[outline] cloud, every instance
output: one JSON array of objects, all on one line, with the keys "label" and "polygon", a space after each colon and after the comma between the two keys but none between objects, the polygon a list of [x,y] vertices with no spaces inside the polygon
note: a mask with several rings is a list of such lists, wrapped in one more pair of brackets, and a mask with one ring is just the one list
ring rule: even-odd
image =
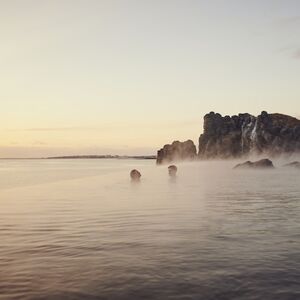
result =
[{"label": "cloud", "polygon": [[37,145],[38,146],[47,145],[47,143],[39,140],[37,140],[32,143],[33,146]]},{"label": "cloud", "polygon": [[54,147],[42,145],[32,145],[30,146],[0,146],[0,158],[37,158],[54,156],[91,155],[105,155],[109,154],[114,155],[155,155],[157,148],[153,147],[126,147],[122,146],[112,147],[100,147],[96,146],[84,147]]},{"label": "cloud", "polygon": [[294,51],[293,58],[298,59],[300,59],[300,49],[298,49]]},{"label": "cloud", "polygon": [[[294,16],[286,17],[279,18],[275,20],[275,25],[278,29],[286,31],[293,31],[297,30],[297,32],[300,25],[300,18],[299,14]],[[294,59],[300,59],[300,50],[298,42],[298,40],[296,40],[291,44],[283,47],[278,50],[277,52],[289,53],[287,54]]]},{"label": "cloud", "polygon": [[10,128],[2,129],[0,130],[13,131],[19,131],[38,132],[47,132],[54,131],[52,132],[65,131],[80,131],[91,130],[95,130],[98,128],[90,127],[81,127],[71,126],[69,127],[41,127],[23,128]]},{"label": "cloud", "polygon": [[289,46],[284,46],[280,48],[275,52],[279,53],[283,53],[290,52],[296,49],[298,47],[295,45],[287,45]]},{"label": "cloud", "polygon": [[166,118],[165,120],[161,120],[156,122],[138,122],[140,121],[132,122],[133,121],[127,122],[121,122],[115,121],[117,122],[104,123],[98,126],[90,127],[86,126],[77,126],[55,127],[40,127],[22,128],[24,129],[18,128],[11,128],[3,129],[1,130],[15,131],[38,132],[53,132],[76,131],[103,131],[116,130],[128,128],[128,129],[137,128],[167,128],[171,126],[174,127],[197,126],[202,121],[197,119],[191,120],[178,120],[170,119]]},{"label": "cloud", "polygon": [[87,130],[93,130],[96,128],[80,127],[35,127],[33,128],[27,128],[22,130],[25,131],[70,131]]},{"label": "cloud", "polygon": [[300,48],[297,46],[285,46],[275,52],[280,53],[281,53],[285,54],[291,58],[294,59],[300,59]]},{"label": "cloud", "polygon": [[300,16],[292,16],[290,17],[286,17],[280,18],[276,20],[276,24],[281,27],[285,27],[297,25],[299,22],[300,24]]}]

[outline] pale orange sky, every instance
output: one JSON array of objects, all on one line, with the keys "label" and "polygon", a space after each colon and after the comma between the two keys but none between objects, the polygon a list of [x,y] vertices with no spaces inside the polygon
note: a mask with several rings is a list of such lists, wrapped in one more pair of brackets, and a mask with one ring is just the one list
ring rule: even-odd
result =
[{"label": "pale orange sky", "polygon": [[300,58],[300,1],[242,1],[234,0],[222,1],[132,0],[82,1],[54,0],[50,1],[12,0],[0,2],[0,36],[1,40],[0,57],[0,96],[1,102],[0,157],[29,157],[76,154],[155,154],[159,147],[176,139],[180,140],[193,139],[196,144],[202,129],[202,119],[204,114],[212,110],[231,115],[241,112],[248,112],[256,115],[263,110],[300,116],[299,98]]}]

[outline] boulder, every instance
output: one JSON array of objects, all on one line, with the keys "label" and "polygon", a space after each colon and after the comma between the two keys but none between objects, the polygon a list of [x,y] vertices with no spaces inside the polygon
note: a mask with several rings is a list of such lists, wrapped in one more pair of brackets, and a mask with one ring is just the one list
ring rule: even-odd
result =
[{"label": "boulder", "polygon": [[300,169],[300,162],[299,161],[295,161],[284,165],[284,167],[289,167],[293,168]]},{"label": "boulder", "polygon": [[267,159],[262,159],[254,162],[248,161],[247,161],[243,163],[239,164],[234,167],[234,169],[273,169],[274,167],[274,166],[271,160]]}]

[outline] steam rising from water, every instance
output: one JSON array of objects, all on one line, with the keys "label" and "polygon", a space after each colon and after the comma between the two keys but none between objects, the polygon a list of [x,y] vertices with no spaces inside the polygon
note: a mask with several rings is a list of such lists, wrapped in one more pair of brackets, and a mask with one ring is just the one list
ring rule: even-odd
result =
[{"label": "steam rising from water", "polygon": [[[177,179],[169,179],[167,166],[156,167],[153,161],[121,160],[73,160],[67,161],[0,161],[0,240],[0,292],[3,299],[213,299],[297,299],[299,294],[300,262],[299,220],[300,214],[299,170],[282,168],[267,171],[232,170],[237,161],[222,161],[178,163]],[[132,184],[129,175],[130,170],[135,168],[142,172],[141,183]],[[276,161],[274,166],[279,166],[282,161]]]}]

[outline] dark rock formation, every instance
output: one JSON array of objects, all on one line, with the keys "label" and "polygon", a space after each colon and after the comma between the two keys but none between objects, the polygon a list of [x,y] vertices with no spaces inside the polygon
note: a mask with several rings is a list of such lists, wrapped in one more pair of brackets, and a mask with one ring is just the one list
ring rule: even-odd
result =
[{"label": "dark rock formation", "polygon": [[284,167],[290,167],[300,169],[300,162],[296,161],[289,163],[284,165]]},{"label": "dark rock formation", "polygon": [[177,171],[177,167],[174,165],[170,165],[168,168],[168,172],[171,177],[177,176],[176,175]]},{"label": "dark rock formation", "polygon": [[217,113],[212,112],[204,116],[204,131],[199,140],[199,158],[203,159],[218,158],[235,158],[245,156],[252,154],[266,154],[269,156],[274,156],[286,153],[289,154],[300,152],[300,120],[283,114],[270,114],[263,112],[257,117],[251,115],[246,113],[233,116],[227,116],[223,117]]},{"label": "dark rock formation", "polygon": [[130,176],[133,182],[134,181],[139,181],[141,176],[141,174],[138,170],[134,169],[130,172]]},{"label": "dark rock formation", "polygon": [[195,144],[190,140],[188,140],[184,142],[175,141],[171,144],[166,145],[161,149],[157,152],[157,164],[167,163],[178,160],[190,160],[194,159],[197,155],[197,152]]},{"label": "dark rock formation", "polygon": [[262,159],[255,162],[247,161],[245,163],[239,164],[234,167],[234,169],[267,169],[274,168],[274,166],[271,160],[267,159]]}]

